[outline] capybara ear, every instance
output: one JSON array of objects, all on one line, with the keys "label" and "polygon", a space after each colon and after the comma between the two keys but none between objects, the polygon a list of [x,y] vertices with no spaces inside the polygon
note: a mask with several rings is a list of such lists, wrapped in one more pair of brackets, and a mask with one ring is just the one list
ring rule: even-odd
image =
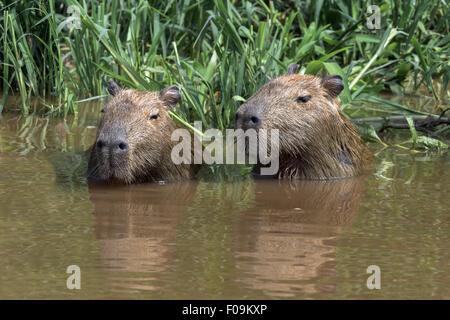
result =
[{"label": "capybara ear", "polygon": [[332,75],[325,77],[322,81],[322,85],[330,95],[331,97],[336,98],[341,92],[344,88],[342,77],[339,75]]},{"label": "capybara ear", "polygon": [[300,65],[298,64],[293,63],[289,65],[287,71],[287,75],[293,74],[297,74],[300,68]]},{"label": "capybara ear", "polygon": [[176,85],[172,85],[161,90],[160,92],[160,96],[162,100],[166,102],[169,106],[170,107],[174,107],[181,99],[181,94],[179,93],[179,89]]},{"label": "capybara ear", "polygon": [[108,85],[107,89],[109,93],[113,96],[117,95],[120,91],[121,90],[117,83],[115,83],[111,78],[108,83]]}]

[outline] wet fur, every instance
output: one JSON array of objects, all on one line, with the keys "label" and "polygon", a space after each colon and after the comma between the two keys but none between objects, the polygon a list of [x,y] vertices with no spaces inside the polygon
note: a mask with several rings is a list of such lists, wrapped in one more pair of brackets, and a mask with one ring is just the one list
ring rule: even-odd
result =
[{"label": "wet fur", "polygon": [[[193,178],[194,168],[190,165],[175,165],[171,159],[172,147],[179,142],[172,142],[170,138],[173,131],[179,127],[167,112],[175,105],[176,101],[172,101],[170,97],[163,97],[160,92],[152,92],[132,90],[121,90],[115,92],[115,96],[109,101],[104,110],[104,115],[99,124],[96,141],[101,137],[106,137],[116,134],[117,130],[123,130],[129,145],[129,151],[125,157],[116,161],[107,161],[108,155],[100,154],[93,145],[89,163],[88,174],[91,178],[113,183],[123,183],[127,184],[152,181],[173,181]],[[156,120],[150,120],[150,116],[156,113],[160,115]]]},{"label": "wet fur", "polygon": [[[359,175],[371,160],[371,154],[361,140],[353,125],[341,112],[339,103],[336,98],[340,91],[332,76],[324,85],[324,79],[310,75],[293,74],[279,77],[273,80],[262,87],[244,104],[240,107],[239,112],[244,116],[253,112],[257,112],[262,115],[262,123],[260,128],[269,129],[279,129],[280,141],[280,166],[277,178],[323,179],[341,178]],[[311,95],[311,100],[305,102],[297,102],[297,97]],[[236,126],[245,129],[244,125],[238,120]]]}]

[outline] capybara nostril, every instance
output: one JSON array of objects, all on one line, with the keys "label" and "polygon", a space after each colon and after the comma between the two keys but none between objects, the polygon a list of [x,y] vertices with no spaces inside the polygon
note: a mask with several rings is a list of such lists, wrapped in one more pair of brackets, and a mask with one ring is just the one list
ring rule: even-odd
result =
[{"label": "capybara nostril", "polygon": [[251,116],[249,119],[248,124],[251,127],[256,127],[260,125],[261,123],[261,119],[259,117],[255,116]]},{"label": "capybara nostril", "polygon": [[102,140],[98,140],[96,144],[96,147],[99,152],[101,152],[104,146],[104,142]]},{"label": "capybara nostril", "polygon": [[127,144],[122,142],[122,143],[119,144],[119,148],[124,151],[127,151],[125,150],[129,147],[128,146]]},{"label": "capybara nostril", "polygon": [[113,150],[117,152],[126,152],[128,149],[128,144],[126,142],[122,141],[117,141],[113,146]]}]

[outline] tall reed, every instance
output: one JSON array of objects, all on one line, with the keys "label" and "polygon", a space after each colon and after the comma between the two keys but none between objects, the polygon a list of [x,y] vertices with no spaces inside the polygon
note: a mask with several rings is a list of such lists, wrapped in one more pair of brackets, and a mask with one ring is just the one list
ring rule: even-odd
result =
[{"label": "tall reed", "polygon": [[[23,113],[29,112],[29,98],[35,95],[47,101],[48,113],[61,113],[76,112],[80,101],[88,97],[100,97],[105,94],[105,84],[108,78],[114,78],[123,86],[154,91],[170,84],[178,84],[181,88],[184,103],[174,113],[175,118],[187,125],[196,120],[203,121],[204,128],[213,127],[221,129],[232,127],[236,108],[264,83],[285,71],[290,62],[302,63],[301,73],[317,74],[334,73],[343,75],[346,90],[340,95],[344,110],[350,115],[371,109],[387,113],[416,113],[402,105],[393,104],[379,96],[380,91],[402,93],[415,92],[422,84],[437,101],[445,96],[450,75],[449,52],[449,13],[447,1],[417,1],[414,6],[407,1],[380,0],[381,30],[367,29],[367,2],[362,0],[304,1],[241,1],[221,0],[209,1],[173,0],[169,1],[119,0],[101,0],[33,1],[16,0],[12,1],[0,1],[0,55],[1,59],[0,70],[3,93],[0,110],[6,105],[7,95],[20,94]],[[440,90],[436,89],[435,80],[443,84]],[[72,28],[78,18],[79,12],[79,28]],[[71,5],[77,14],[67,12]]]}]

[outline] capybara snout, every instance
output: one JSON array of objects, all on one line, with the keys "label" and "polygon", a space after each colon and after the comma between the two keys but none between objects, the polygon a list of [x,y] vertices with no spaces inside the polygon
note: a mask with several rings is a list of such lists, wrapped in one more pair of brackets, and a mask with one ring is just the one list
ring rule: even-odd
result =
[{"label": "capybara snout", "polygon": [[102,180],[115,179],[122,179],[126,180],[127,173],[130,160],[128,152],[129,148],[128,140],[124,129],[119,127],[113,127],[108,130],[102,130],[100,131],[94,147],[98,164],[102,167],[97,170]]},{"label": "capybara snout", "polygon": [[116,128],[113,130],[114,134],[106,134],[103,132],[99,136],[97,140],[95,145],[97,152],[102,153],[106,153],[107,155],[111,154],[113,157],[117,156],[121,156],[125,154],[128,150],[128,140],[124,131],[122,128]]},{"label": "capybara snout", "polygon": [[242,111],[236,113],[235,122],[235,128],[239,127],[243,129],[249,129],[251,128],[256,129],[262,125],[262,116],[260,112],[256,109],[247,109],[246,112],[242,110]]}]

